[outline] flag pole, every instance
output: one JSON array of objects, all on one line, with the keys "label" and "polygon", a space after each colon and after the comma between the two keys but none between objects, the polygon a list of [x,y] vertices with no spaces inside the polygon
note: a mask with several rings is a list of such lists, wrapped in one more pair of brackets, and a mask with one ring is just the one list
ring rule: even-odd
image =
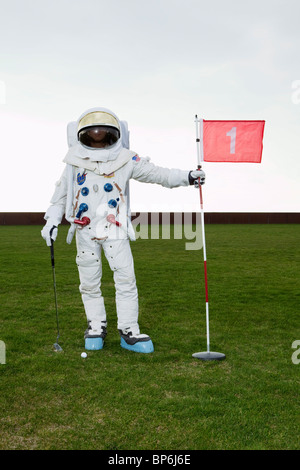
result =
[{"label": "flag pole", "polygon": [[[204,214],[203,202],[202,187],[200,184],[200,177],[198,181],[200,200],[201,222],[202,233],[203,249],[204,268],[205,290],[206,312],[206,325],[207,347],[207,351],[203,352],[194,353],[192,356],[198,359],[205,360],[220,360],[225,359],[226,356],[223,353],[213,352],[210,351],[210,342],[209,319],[209,312],[208,289],[207,268],[206,245],[205,235]],[[197,158],[197,168],[201,170],[201,162],[203,162],[203,119],[198,119],[197,115],[195,116],[196,134]],[[199,136],[199,123],[200,125],[200,139]]]}]

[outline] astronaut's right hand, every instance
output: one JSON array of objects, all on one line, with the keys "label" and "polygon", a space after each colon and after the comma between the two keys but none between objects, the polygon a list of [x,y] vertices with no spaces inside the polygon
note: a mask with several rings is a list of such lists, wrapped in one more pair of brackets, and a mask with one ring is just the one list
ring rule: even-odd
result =
[{"label": "astronaut's right hand", "polygon": [[52,244],[52,240],[53,242],[56,240],[58,231],[57,225],[55,225],[51,219],[48,219],[47,222],[43,228],[41,232],[42,237],[43,237],[46,242],[47,246],[51,246]]}]

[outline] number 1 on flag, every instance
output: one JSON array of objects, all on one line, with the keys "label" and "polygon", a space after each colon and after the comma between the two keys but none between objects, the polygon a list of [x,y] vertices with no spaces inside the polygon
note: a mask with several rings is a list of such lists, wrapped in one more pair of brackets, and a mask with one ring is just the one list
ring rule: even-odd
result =
[{"label": "number 1 on flag", "polygon": [[201,145],[201,153],[202,161],[211,162],[234,162],[257,163],[261,162],[263,146],[263,138],[265,121],[224,121],[200,120],[201,125],[200,133],[202,138]]},{"label": "number 1 on flag", "polygon": [[232,128],[226,135],[230,137],[231,138],[230,145],[230,154],[235,154],[236,136],[236,127],[232,127]]}]

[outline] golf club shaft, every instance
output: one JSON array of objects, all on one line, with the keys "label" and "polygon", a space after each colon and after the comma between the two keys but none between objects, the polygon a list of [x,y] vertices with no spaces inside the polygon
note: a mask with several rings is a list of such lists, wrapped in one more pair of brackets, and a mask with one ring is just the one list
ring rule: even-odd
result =
[{"label": "golf club shaft", "polygon": [[57,342],[60,336],[59,327],[58,308],[57,300],[56,283],[55,269],[54,254],[54,244],[52,238],[51,240],[51,247],[50,245],[51,257],[52,270],[53,278],[54,293],[55,301],[56,313],[57,329]]}]

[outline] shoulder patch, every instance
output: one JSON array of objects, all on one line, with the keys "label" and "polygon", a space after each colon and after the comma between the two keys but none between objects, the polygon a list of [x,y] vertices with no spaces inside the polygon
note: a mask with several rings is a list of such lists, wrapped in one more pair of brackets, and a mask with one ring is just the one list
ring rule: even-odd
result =
[{"label": "shoulder patch", "polygon": [[132,161],[133,160],[137,162],[141,161],[140,160],[140,158],[136,153],[136,155],[132,157]]}]

